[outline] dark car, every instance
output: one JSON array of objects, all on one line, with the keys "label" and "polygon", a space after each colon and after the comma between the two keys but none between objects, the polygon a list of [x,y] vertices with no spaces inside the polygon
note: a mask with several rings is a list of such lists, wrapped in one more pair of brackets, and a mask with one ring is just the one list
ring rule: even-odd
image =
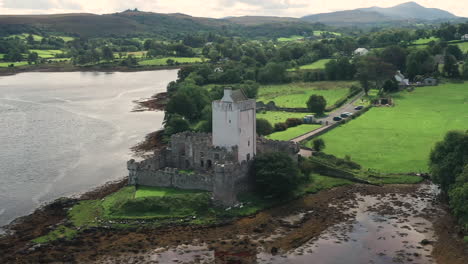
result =
[{"label": "dark car", "polygon": [[343,119],[341,117],[337,116],[336,115],[333,119],[333,121],[340,121]]},{"label": "dark car", "polygon": [[361,110],[365,107],[361,105],[354,108],[356,110]]}]

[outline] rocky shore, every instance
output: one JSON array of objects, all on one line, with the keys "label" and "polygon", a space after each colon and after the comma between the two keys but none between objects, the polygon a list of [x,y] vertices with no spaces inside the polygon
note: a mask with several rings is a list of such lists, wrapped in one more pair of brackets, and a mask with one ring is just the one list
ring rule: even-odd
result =
[{"label": "rocky shore", "polygon": [[[50,227],[63,221],[67,210],[76,200],[64,199],[40,209],[10,226],[13,233],[0,239],[0,249],[4,254],[0,255],[0,263],[168,263],[227,263],[232,260],[241,261],[235,263],[275,263],[276,258],[287,259],[306,256],[315,250],[306,247],[320,242],[323,236],[345,245],[351,242],[350,235],[343,235],[351,229],[356,220],[363,197],[372,197],[376,202],[364,210],[384,216],[390,220],[401,221],[398,231],[404,235],[406,228],[411,228],[411,217],[416,216],[426,220],[433,225],[421,228],[421,234],[433,234],[436,239],[428,239],[402,245],[409,251],[397,253],[401,263],[420,263],[423,255],[439,264],[457,264],[468,263],[467,247],[455,226],[455,221],[447,212],[447,208],[426,188],[421,188],[425,183],[416,185],[388,185],[383,187],[363,185],[355,185],[340,187],[303,197],[274,208],[260,212],[255,215],[212,226],[203,226],[174,224],[157,228],[108,229],[98,228],[82,231],[71,241],[61,240],[42,245],[35,245],[29,240],[47,232]],[[78,199],[99,199],[125,185],[125,180],[107,185],[99,190],[83,195]],[[420,203],[405,202],[405,199],[412,199]]]}]

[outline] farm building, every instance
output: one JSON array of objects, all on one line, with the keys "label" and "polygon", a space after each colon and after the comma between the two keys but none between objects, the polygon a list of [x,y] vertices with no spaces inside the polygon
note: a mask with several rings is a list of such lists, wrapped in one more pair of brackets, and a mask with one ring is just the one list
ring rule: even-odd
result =
[{"label": "farm building", "polygon": [[359,48],[354,51],[354,55],[361,56],[367,55],[369,52],[369,50],[365,48]]}]

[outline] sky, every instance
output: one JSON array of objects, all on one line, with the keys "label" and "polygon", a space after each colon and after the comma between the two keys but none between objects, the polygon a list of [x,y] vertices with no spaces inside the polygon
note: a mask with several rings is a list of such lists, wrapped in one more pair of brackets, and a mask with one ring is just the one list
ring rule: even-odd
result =
[{"label": "sky", "polygon": [[[219,18],[229,16],[238,16],[251,15],[301,17],[305,15],[352,9],[371,6],[388,7],[410,1],[408,0],[0,0],[0,15],[13,14],[35,14],[74,13],[83,12],[101,14],[120,12],[124,10],[137,8],[142,11],[148,11],[160,13],[182,13],[194,16]],[[466,0],[417,0],[416,2],[426,7],[438,8],[443,9],[459,16],[468,17],[468,10]]]}]

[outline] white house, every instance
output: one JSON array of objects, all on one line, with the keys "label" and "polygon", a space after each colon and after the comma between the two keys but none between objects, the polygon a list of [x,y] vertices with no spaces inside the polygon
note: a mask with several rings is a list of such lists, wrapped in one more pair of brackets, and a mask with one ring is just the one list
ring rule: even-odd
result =
[{"label": "white house", "polygon": [[399,71],[397,71],[397,72],[394,77],[396,78],[394,79],[398,82],[399,86],[408,86],[410,85],[409,80],[410,79],[406,79],[404,75]]},{"label": "white house", "polygon": [[468,41],[468,34],[466,34],[462,36],[461,39],[463,41]]},{"label": "white house", "polygon": [[359,48],[354,51],[354,55],[361,56],[367,55],[369,52],[370,51],[365,48]]},{"label": "white house", "polygon": [[213,146],[232,148],[237,146],[238,150],[238,160],[239,162],[252,160],[256,153],[256,101],[253,99],[248,99],[245,95],[242,90],[233,90],[229,88],[225,88],[223,99],[217,101],[213,101],[212,106],[212,140]]}]

